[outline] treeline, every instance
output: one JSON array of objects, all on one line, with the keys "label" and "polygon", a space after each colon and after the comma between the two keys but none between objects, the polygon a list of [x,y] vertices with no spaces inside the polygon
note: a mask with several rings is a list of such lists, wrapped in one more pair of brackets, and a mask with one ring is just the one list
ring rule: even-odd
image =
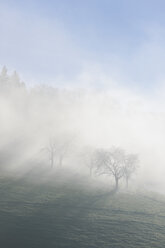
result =
[{"label": "treeline", "polygon": [[2,69],[0,76],[0,83],[1,93],[7,91],[8,91],[8,92],[12,90],[12,89],[15,90],[19,88],[25,88],[25,84],[21,81],[19,76],[17,72],[15,71],[10,75],[9,75],[6,67],[4,66]]}]

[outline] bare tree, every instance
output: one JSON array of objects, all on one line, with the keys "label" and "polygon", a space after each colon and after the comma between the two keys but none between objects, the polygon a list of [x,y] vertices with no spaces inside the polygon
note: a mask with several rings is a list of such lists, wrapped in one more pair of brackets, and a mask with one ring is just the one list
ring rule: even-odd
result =
[{"label": "bare tree", "polygon": [[87,146],[83,148],[83,152],[81,152],[80,157],[81,155],[81,159],[82,159],[84,164],[89,168],[89,174],[91,178],[93,174],[93,170],[96,169],[98,158],[97,159],[98,153],[98,151],[93,148],[89,146]]},{"label": "bare tree", "polygon": [[71,135],[67,136],[65,136],[61,137],[61,138],[58,143],[57,145],[57,149],[58,165],[61,167],[63,165],[63,161],[66,156],[67,156],[70,151],[71,153],[71,148],[73,145],[75,137]]},{"label": "bare tree", "polygon": [[126,182],[127,189],[128,187],[129,180],[132,175],[133,174],[134,174],[138,167],[139,159],[138,161],[138,156],[135,154],[130,154],[126,156],[125,157],[124,173],[124,175]]},{"label": "bare tree", "polygon": [[59,135],[61,136],[54,137],[49,139],[49,143],[48,144],[43,150],[47,151],[49,155],[49,157],[51,168],[53,168],[55,164],[60,167],[63,165],[63,161],[67,154],[68,154],[69,150],[73,144],[74,140],[74,137],[71,135]]},{"label": "bare tree", "polygon": [[48,153],[49,155],[50,165],[52,169],[54,167],[55,159],[55,155],[57,151],[57,146],[55,142],[54,138],[50,139],[49,138],[49,142],[47,147],[43,149],[46,150]]},{"label": "bare tree", "polygon": [[124,162],[125,154],[123,150],[122,149],[113,147],[109,150],[99,150],[97,151],[96,166],[96,171],[95,169],[96,174],[100,175],[104,175],[102,174],[113,176],[115,180],[115,189],[118,190],[119,181],[124,175]]}]

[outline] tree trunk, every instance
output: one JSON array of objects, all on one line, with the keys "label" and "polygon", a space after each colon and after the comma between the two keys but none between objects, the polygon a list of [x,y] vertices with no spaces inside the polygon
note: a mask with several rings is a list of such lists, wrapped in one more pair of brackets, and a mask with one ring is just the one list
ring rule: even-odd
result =
[{"label": "tree trunk", "polygon": [[117,192],[118,188],[118,181],[119,181],[117,176],[116,178],[115,176],[115,189]]},{"label": "tree trunk", "polygon": [[126,187],[128,190],[128,185],[129,179],[130,178],[126,177]]},{"label": "tree trunk", "polygon": [[50,160],[51,164],[51,168],[53,168],[54,164],[54,154],[51,154],[51,159]]}]

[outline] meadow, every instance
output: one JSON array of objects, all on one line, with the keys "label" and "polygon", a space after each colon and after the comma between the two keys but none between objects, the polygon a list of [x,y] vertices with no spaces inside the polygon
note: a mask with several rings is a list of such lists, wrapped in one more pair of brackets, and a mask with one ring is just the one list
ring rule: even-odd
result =
[{"label": "meadow", "polygon": [[58,182],[52,181],[43,183],[37,183],[22,178],[18,179],[5,177],[0,179],[0,246],[4,248],[17,247],[31,248],[44,247],[72,248],[83,247],[101,247],[105,248],[109,247],[118,248],[134,248],[138,247],[143,248],[163,248],[165,243],[165,196],[156,193],[137,191],[133,192],[129,191],[122,191],[116,192],[104,185],[95,187],[86,184],[85,180],[77,178],[69,180],[65,182],[58,180]]}]

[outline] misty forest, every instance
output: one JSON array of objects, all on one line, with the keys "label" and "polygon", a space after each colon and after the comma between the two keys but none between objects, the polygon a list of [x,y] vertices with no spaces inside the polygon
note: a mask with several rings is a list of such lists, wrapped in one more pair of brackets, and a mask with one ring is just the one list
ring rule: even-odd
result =
[{"label": "misty forest", "polygon": [[1,158],[1,171],[2,175],[30,178],[36,180],[33,174],[40,175],[40,180],[47,180],[60,172],[60,177],[75,176],[79,176],[92,180],[92,178],[106,180],[111,186],[115,184],[114,188],[118,191],[119,181],[122,181],[122,187],[126,186],[128,188],[129,180],[134,186],[136,179],[136,173],[139,166],[139,150],[135,145],[135,141],[129,141],[128,148],[122,141],[125,131],[121,129],[123,124],[122,119],[126,119],[129,110],[123,110],[120,104],[116,99],[98,92],[89,92],[82,90],[72,90],[60,89],[47,86],[36,86],[33,88],[27,88],[25,84],[19,80],[19,76],[16,71],[9,76],[6,67],[3,67],[0,77],[1,97]]},{"label": "misty forest", "polygon": [[9,72],[4,65],[0,75],[0,193],[1,197],[0,206],[0,218],[1,222],[0,235],[0,242],[3,247],[99,247],[155,247],[164,247],[165,241],[165,200],[163,188],[164,182],[164,140],[162,136],[165,124],[165,115],[160,111],[150,110],[150,100],[115,86],[110,90],[104,91],[97,89],[85,89],[81,88],[71,89],[41,85],[30,86],[22,82],[17,72]]}]

